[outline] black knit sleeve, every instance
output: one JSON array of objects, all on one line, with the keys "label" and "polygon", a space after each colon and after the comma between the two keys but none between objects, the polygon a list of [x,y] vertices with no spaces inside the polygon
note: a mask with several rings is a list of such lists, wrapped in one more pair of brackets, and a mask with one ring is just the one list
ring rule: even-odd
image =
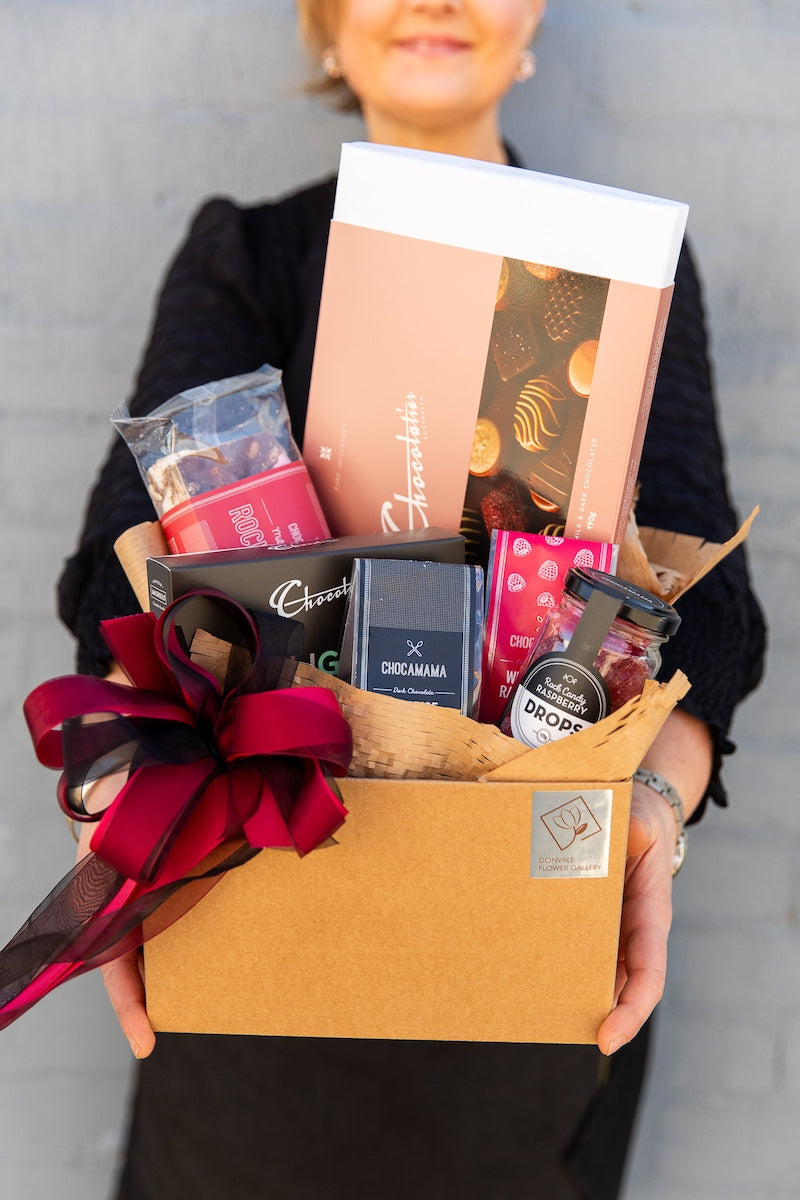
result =
[{"label": "black knit sleeve", "polygon": [[[257,265],[264,246],[254,247],[253,217],[227,200],[214,199],[204,204],[167,273],[156,308],[149,341],[129,405],[133,415],[145,414],[173,395],[192,386],[254,369],[266,362],[280,366],[285,353],[283,324],[287,308],[280,253],[276,253],[271,288],[266,291]],[[97,627],[101,619],[136,612],[138,605],[112,548],[117,537],[131,525],[156,517],[133,457],[121,438],[116,435],[91,493],[77,550],[65,565],[58,584],[59,615],[78,639],[77,664],[80,672],[102,674],[108,670],[109,654]],[[271,296],[281,296],[282,303],[272,302]]]},{"label": "black knit sleeve", "polygon": [[[703,302],[697,273],[689,248],[684,246],[676,277],[676,283],[641,464],[641,493],[637,508],[638,523],[704,537],[715,542],[726,541],[739,525],[728,494],[725,455],[719,429],[708,356]],[[765,648],[765,622],[750,582],[745,551],[740,547],[676,603],[683,624],[664,649],[662,677],[667,678],[676,669],[684,670],[693,686],[681,706],[710,725],[714,740],[715,766],[707,796],[723,806],[727,801],[720,776],[721,757],[735,749],[728,736],[736,705],[757,685],[762,673]]]}]

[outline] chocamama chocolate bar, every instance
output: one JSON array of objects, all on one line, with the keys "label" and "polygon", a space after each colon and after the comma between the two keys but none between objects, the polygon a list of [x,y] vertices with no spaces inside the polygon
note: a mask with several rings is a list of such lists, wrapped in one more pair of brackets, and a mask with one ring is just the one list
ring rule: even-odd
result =
[{"label": "chocamama chocolate bar", "polygon": [[362,690],[410,701],[455,709],[467,716],[475,716],[480,694],[484,572],[480,566],[430,562],[356,558],[354,565],[338,674]]},{"label": "chocamama chocolate bar", "polygon": [[343,146],[328,248],[303,450],[306,465],[334,535],[422,528],[429,524],[464,532],[468,561],[486,563],[493,529],[513,529],[609,542],[620,541],[631,504],[687,213],[686,204],[506,166],[384,146],[354,143]]}]

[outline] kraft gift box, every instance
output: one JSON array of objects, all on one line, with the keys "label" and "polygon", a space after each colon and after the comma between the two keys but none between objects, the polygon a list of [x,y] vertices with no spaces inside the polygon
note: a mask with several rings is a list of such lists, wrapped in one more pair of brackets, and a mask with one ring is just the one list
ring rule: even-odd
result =
[{"label": "kraft gift box", "polygon": [[620,542],[633,493],[686,217],[685,204],[510,167],[391,147],[354,143],[343,146],[326,265],[302,456],[335,534],[436,526],[464,531],[472,561],[486,561],[489,533],[496,528],[542,531],[607,542]]},{"label": "kraft gift box", "polygon": [[[192,910],[144,946],[148,1013],[156,1031],[362,1038],[591,1043],[613,1003],[632,772],[688,682],[677,674],[668,686],[648,683],[646,696],[571,738],[531,751],[460,714],[362,692],[302,664],[297,682],[331,687],[352,722],[365,698],[377,704],[373,742],[381,748],[382,768],[401,777],[339,780],[348,815],[333,841],[300,859],[290,851],[266,851],[226,875]],[[429,743],[428,774],[436,777],[448,750],[467,770],[459,781],[403,777],[421,742]],[[466,727],[484,733],[486,753],[460,755]],[[399,768],[388,744],[405,760]],[[438,726],[427,730],[419,714]],[[470,762],[482,776],[468,776]]]}]

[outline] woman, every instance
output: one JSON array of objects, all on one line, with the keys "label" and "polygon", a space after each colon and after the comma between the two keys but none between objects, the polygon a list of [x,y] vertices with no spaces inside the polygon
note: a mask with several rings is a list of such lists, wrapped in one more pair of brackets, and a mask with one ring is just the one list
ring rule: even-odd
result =
[{"label": "woman", "polygon": [[[437,1045],[160,1036],[157,1054],[142,1067],[120,1200],[156,1200],[161,1196],[390,1197],[611,1197],[617,1193],[642,1071],[646,1038],[636,1038],[662,994],[677,824],[669,800],[645,782],[635,782],[616,1006],[599,1031],[599,1050],[615,1057],[605,1074],[596,1051],[589,1047]],[[169,271],[130,408],[138,415],[189,386],[251,370],[266,361],[281,368],[295,434],[301,442],[334,182],[329,180],[277,203],[245,209],[223,199],[205,204]],[[512,160],[499,128],[499,106],[509,88],[533,75],[531,42],[544,12],[542,0],[303,0],[298,5],[306,41],[326,70],[327,88],[357,100],[370,140],[500,162]],[[666,666],[680,665],[694,682],[684,707],[672,714],[643,764],[680,794],[687,819],[700,810],[707,795],[725,803],[718,771],[734,706],[758,681],[763,628],[741,554],[736,554],[685,599],[682,630],[668,648]],[[724,540],[735,529],[715,422],[699,289],[690,258],[683,253],[642,466],[641,518],[647,523]],[[96,630],[100,618],[135,611],[135,602],[111,550],[121,530],[153,514],[130,453],[117,441],[92,496],[79,549],[68,563],[60,584],[61,615],[79,638],[79,669],[98,673],[115,672]],[[106,987],[136,1057],[148,1058],[155,1040],[146,1018],[138,959],[130,955],[104,968]]]}]

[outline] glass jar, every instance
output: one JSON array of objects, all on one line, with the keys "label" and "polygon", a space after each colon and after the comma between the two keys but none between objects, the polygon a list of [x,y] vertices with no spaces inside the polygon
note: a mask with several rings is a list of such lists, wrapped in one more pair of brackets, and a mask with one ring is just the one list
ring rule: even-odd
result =
[{"label": "glass jar", "polygon": [[626,581],[594,569],[572,568],[566,575],[561,603],[549,612],[520,676],[500,724],[502,731],[533,747],[559,739],[594,723],[641,694],[646,679],[654,678],[661,665],[660,648],[677,629],[681,620],[675,609],[658,597]]}]

